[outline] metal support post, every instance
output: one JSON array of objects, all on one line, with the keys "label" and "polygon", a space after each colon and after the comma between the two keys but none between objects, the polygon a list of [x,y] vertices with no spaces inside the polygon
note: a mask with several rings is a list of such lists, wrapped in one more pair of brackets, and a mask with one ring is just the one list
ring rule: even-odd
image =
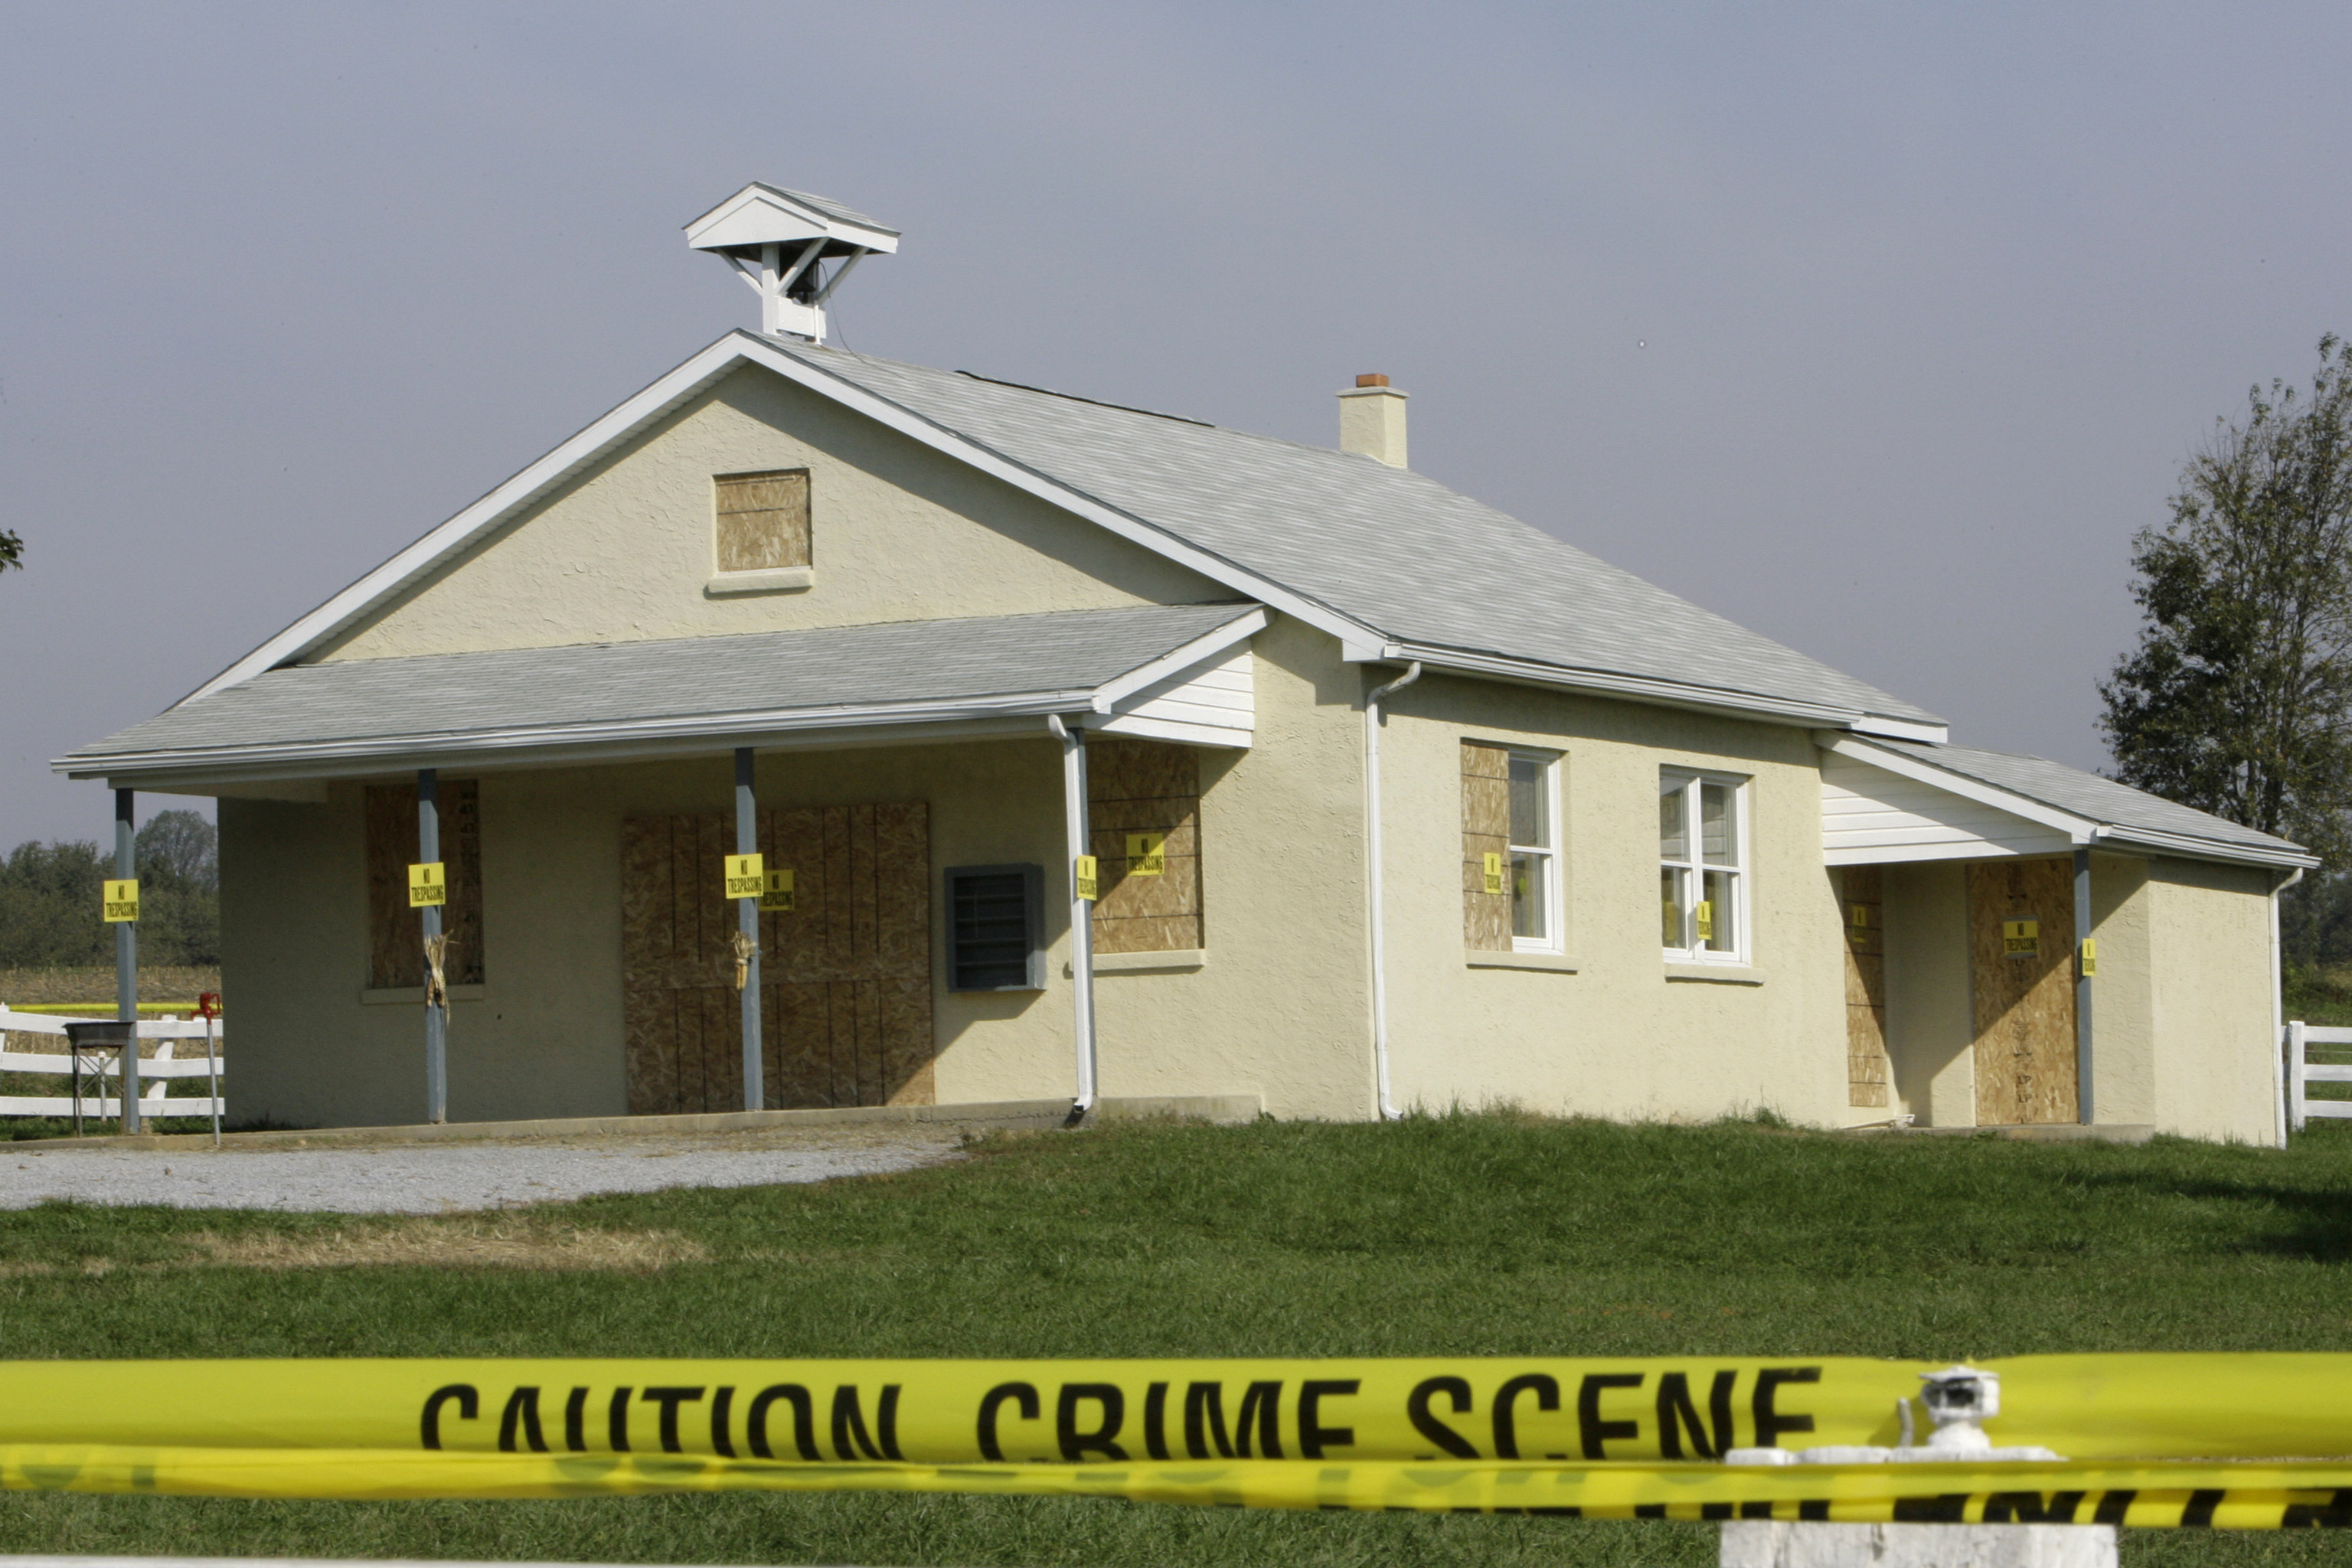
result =
[{"label": "metal support post", "polygon": [[1076,1090],[1070,1121],[1082,1121],[1092,1112],[1097,1098],[1097,1051],[1092,961],[1091,900],[1081,893],[1078,879],[1079,859],[1091,854],[1087,765],[1083,731],[1063,722],[1059,716],[1048,716],[1048,725],[1063,747],[1066,846],[1066,872],[1069,879],[1076,1068]]},{"label": "metal support post", "polygon": [[[446,1121],[446,1053],[447,1010],[446,996],[434,985],[434,950],[444,934],[443,906],[430,903],[422,906],[422,933],[425,945],[425,1034],[427,1121],[436,1125]],[[422,768],[417,774],[420,862],[429,864],[441,860],[436,769]]]},{"label": "metal support post", "polygon": [[[139,1052],[137,1032],[138,1003],[136,921],[115,921],[118,1021],[131,1025],[130,1037],[122,1049],[119,1070],[122,1101],[122,1131],[127,1133],[141,1132]],[[118,789],[115,793],[115,876],[120,880],[137,877],[133,830],[135,795],[131,789]]]},{"label": "metal support post", "polygon": [[2094,1072],[2094,982],[2088,957],[2095,927],[2092,900],[2091,853],[2086,847],[2074,850],[2074,995],[2079,1123],[2087,1126],[2095,1122]]},{"label": "metal support post", "polygon": [[[740,950],[743,952],[745,979],[740,994],[744,1110],[754,1110],[764,1109],[762,1017],[761,997],[760,896],[738,899]],[[736,853],[748,856],[759,853],[753,751],[749,747],[738,747],[735,753]]]}]

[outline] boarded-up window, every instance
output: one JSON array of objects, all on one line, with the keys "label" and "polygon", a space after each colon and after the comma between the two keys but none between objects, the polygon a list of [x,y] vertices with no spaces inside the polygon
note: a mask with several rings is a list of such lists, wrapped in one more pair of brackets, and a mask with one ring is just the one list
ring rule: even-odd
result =
[{"label": "boarded-up window", "polygon": [[719,476],[715,479],[716,519],[716,568],[721,574],[807,566],[811,564],[810,480],[806,469]]},{"label": "boarded-up window", "polygon": [[[767,868],[793,872],[794,908],[761,914],[764,1102],[772,1109],[930,1103],[934,1102],[929,834],[926,803],[762,809],[758,841]],[[628,1104],[633,1115],[743,1110],[740,995],[733,986],[733,943],[740,911],[723,895],[723,860],[736,847],[731,815],[625,817],[622,833],[622,978]]]},{"label": "boarded-up window", "polygon": [[1508,951],[1514,948],[1512,903],[1508,875],[1511,817],[1510,754],[1507,748],[1465,740],[1461,744],[1464,875],[1465,946],[1473,952]]},{"label": "boarded-up window", "polygon": [[1118,738],[1090,738],[1087,747],[1089,816],[1093,850],[1098,860],[1099,898],[1093,910],[1094,948],[1098,954],[1199,950],[1205,947],[1202,889],[1199,773],[1197,752],[1184,746]]},{"label": "boarded-up window", "polygon": [[1848,1026],[1849,1104],[1881,1108],[1889,1105],[1884,914],[1883,869],[1875,866],[1852,866],[1840,871],[1846,948],[1845,970]]},{"label": "boarded-up window", "polygon": [[[369,785],[365,792],[366,841],[371,948],[369,985],[377,988],[421,987],[425,981],[421,912],[408,905],[407,867],[419,859],[419,820],[416,789],[404,785]],[[444,931],[450,940],[444,973],[449,984],[479,984],[485,980],[478,786],[474,781],[441,780],[437,787],[441,858],[446,868],[448,897],[443,910]]]}]

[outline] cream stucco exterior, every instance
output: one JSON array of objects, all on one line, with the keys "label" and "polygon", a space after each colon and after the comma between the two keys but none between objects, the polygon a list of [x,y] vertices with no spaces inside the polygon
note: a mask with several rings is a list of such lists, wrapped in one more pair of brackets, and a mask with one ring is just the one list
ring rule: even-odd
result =
[{"label": "cream stucco exterior", "polygon": [[[1185,963],[1105,962],[1094,983],[1105,1096],[1251,1095],[1279,1117],[1375,1117],[1369,889],[1375,835],[1384,870],[1385,970],[1394,1101],[1409,1109],[1512,1103],[1542,1113],[1694,1120],[1768,1109],[1812,1126],[1862,1126],[1906,1110],[1931,1127],[1975,1121],[1965,866],[1952,858],[1885,868],[1891,1107],[1848,1103],[1843,907],[1823,849],[1822,750],[1797,725],[1432,672],[1386,702],[1381,821],[1367,815],[1364,695],[1396,668],[1349,662],[1338,638],[1278,612],[1248,645],[1255,725],[1244,746],[1200,748],[1203,951]],[[337,661],[1238,598],[1234,590],[763,370],[744,368],[689,400],[342,631],[314,658]],[[1061,759],[1041,720],[1032,733],[861,742],[853,731],[757,758],[760,804],[778,807],[923,800],[929,805],[936,1092],[943,1103],[1052,1099],[1073,1093],[1075,1024]],[[480,781],[485,984],[457,995],[449,1034],[450,1115],[457,1120],[620,1114],[628,1107],[621,986],[621,831],[629,816],[726,811],[731,777],[723,742],[701,756],[448,769]],[[237,1114],[299,1125],[407,1122],[424,1115],[423,1031],[415,1001],[369,994],[362,777],[221,786],[226,985],[234,1016]],[[2268,871],[2102,853],[2096,857],[2098,1119],[2214,1137],[2270,1136]],[[1496,961],[1465,949],[1461,746],[1470,740],[1555,758],[1562,899],[1557,952]],[[1662,767],[1745,781],[1748,963],[1671,964],[1660,946],[1657,793]],[[941,877],[949,867],[1014,863],[1044,867],[1048,952],[1043,990],[969,994],[948,989]],[[807,585],[752,594],[711,593],[713,475],[803,467],[811,473],[814,563]]]}]

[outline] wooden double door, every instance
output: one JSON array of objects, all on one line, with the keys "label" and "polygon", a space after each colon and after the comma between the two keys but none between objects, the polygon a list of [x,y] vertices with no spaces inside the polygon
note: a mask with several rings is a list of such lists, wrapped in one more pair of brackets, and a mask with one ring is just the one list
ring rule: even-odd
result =
[{"label": "wooden double door", "polygon": [[[766,1104],[775,1109],[934,1102],[930,879],[928,805],[921,802],[761,811],[759,844],[768,868],[794,872],[794,909],[761,915],[762,1054]],[[723,858],[735,848],[732,816],[715,814],[627,817],[622,837],[624,1008],[629,1112],[636,1115],[743,1110],[740,996],[734,984],[738,906],[723,896]]]},{"label": "wooden double door", "polygon": [[1977,1122],[1981,1127],[2072,1122],[2078,1119],[2074,945],[2074,900],[2072,862],[2054,859],[2014,859],[1969,864],[1968,880]]}]

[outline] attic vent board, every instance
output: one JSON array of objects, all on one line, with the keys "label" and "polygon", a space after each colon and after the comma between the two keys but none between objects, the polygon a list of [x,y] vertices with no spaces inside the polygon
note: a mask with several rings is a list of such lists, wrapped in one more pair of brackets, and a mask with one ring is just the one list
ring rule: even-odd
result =
[{"label": "attic vent board", "polygon": [[1114,404],[1100,400],[987,376],[967,371],[957,371],[957,374],[972,380],[1090,405],[1207,428],[1215,428],[1212,422],[1128,405]]},{"label": "attic vent board", "polygon": [[714,479],[716,508],[715,557],[718,573],[762,572],[811,564],[810,482],[807,469],[797,469],[719,476]]}]

